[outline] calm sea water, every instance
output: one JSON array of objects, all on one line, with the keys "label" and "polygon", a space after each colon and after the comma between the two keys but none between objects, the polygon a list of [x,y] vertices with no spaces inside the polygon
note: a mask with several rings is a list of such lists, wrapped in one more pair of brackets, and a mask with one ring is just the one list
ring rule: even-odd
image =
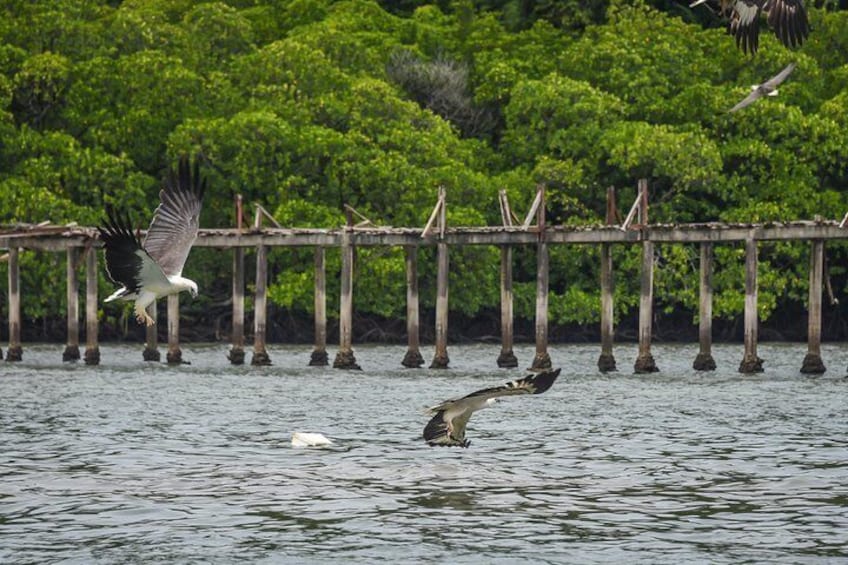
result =
[{"label": "calm sea water", "polygon": [[[742,346],[717,347],[718,372],[698,374],[690,369],[695,347],[656,346],[653,353],[662,373],[645,376],[632,375],[635,347],[621,346],[615,351],[621,372],[605,376],[596,372],[598,346],[560,346],[550,349],[554,365],[565,368],[557,384],[544,395],[506,399],[470,419],[471,448],[429,448],[421,441],[424,405],[520,377],[524,371],[496,369],[497,346],[450,346],[451,370],[401,369],[404,347],[356,347],[361,373],[308,367],[309,347],[270,348],[273,367],[231,367],[226,360],[227,346],[185,347],[184,358],[193,364],[177,367],[141,362],[141,346],[104,346],[100,367],[61,363],[61,346],[28,346],[21,364],[0,363],[0,563],[264,562],[268,563],[395,562],[492,563],[712,562],[845,563],[848,556],[848,346],[826,346],[823,357],[830,370],[818,378],[799,374],[804,345],[760,345],[767,372],[753,377],[737,374]],[[331,448],[291,448],[292,431],[319,431],[336,442]],[[532,347],[515,350],[523,367],[532,360]]]}]

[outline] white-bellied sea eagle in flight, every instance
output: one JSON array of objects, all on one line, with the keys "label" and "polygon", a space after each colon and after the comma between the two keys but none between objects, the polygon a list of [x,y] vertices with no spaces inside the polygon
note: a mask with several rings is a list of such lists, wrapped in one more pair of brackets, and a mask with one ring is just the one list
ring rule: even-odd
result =
[{"label": "white-bellied sea eagle in flight", "polygon": [[108,302],[118,299],[135,301],[134,310],[138,322],[151,326],[155,321],[147,314],[146,309],[155,299],[187,290],[196,298],[198,290],[195,282],[182,276],[183,267],[198,232],[200,210],[207,182],[200,177],[198,161],[191,166],[187,157],[183,156],[180,160],[177,171],[171,171],[160,193],[160,203],[155,211],[143,243],[134,231],[128,214],[120,215],[112,211],[107,212],[108,218],[103,226],[98,228],[105,249],[106,267],[109,278],[121,287],[104,301]]},{"label": "white-bellied sea eagle in flight", "polygon": [[459,399],[445,401],[435,406],[428,408],[428,413],[434,415],[424,429],[423,438],[430,446],[453,446],[468,447],[470,441],[465,438],[466,425],[473,413],[494,403],[498,397],[525,394],[541,394],[550,388],[560,373],[560,368],[528,376],[522,379],[509,382],[501,386],[483,389],[479,390]]}]

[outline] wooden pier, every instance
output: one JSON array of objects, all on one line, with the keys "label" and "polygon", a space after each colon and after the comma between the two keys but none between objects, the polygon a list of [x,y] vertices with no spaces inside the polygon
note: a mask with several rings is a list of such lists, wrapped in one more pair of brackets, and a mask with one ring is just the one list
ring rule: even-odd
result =
[{"label": "wooden pier", "polygon": [[[760,241],[805,241],[811,245],[808,346],[801,370],[807,374],[826,371],[821,358],[821,293],[823,282],[824,247],[829,240],[848,240],[848,228],[838,222],[823,220],[743,224],[711,223],[683,224],[648,224],[648,184],[640,181],[638,195],[626,218],[618,224],[612,190],[605,225],[581,227],[552,226],[545,222],[544,186],[540,188],[523,223],[516,222],[502,192],[502,226],[452,227],[446,226],[446,193],[440,190],[436,206],[425,228],[374,227],[369,221],[354,225],[350,208],[346,225],[337,229],[301,229],[260,226],[259,217],[252,228],[200,229],[195,246],[229,250],[233,253],[233,321],[231,331],[232,347],[227,356],[232,364],[244,363],[244,252],[254,248],[256,255],[253,365],[271,365],[266,349],[267,251],[277,247],[309,247],[315,252],[315,342],[309,365],[327,365],[327,344],[325,251],[334,248],[341,251],[340,344],[333,366],[346,369],[359,369],[352,343],[355,249],[362,247],[399,247],[405,251],[408,350],[400,365],[419,368],[423,363],[419,344],[418,249],[429,246],[437,249],[437,297],[435,311],[435,352],[430,368],[449,367],[447,338],[449,253],[451,248],[480,245],[500,247],[502,347],[496,365],[503,367],[518,366],[512,350],[512,251],[517,247],[534,247],[537,253],[537,270],[535,335],[536,349],[530,370],[540,370],[552,366],[548,350],[548,291],[550,246],[566,245],[597,245],[601,249],[600,284],[601,353],[597,367],[603,372],[617,370],[613,350],[613,245],[639,245],[642,252],[636,373],[658,371],[650,350],[652,338],[654,247],[666,244],[692,244],[700,246],[699,349],[693,365],[698,371],[715,369],[712,353],[712,284],[713,254],[715,245],[744,243],[746,260],[745,276],[744,345],[739,372],[750,373],[762,371],[763,360],[757,356],[757,254]],[[19,254],[22,249],[64,253],[67,261],[68,338],[62,358],[68,362],[79,358],[78,269],[84,264],[86,285],[85,312],[86,364],[100,363],[97,333],[97,256],[100,245],[95,227],[30,225],[0,228],[0,250],[7,250],[9,342],[5,357],[9,362],[22,359]],[[168,299],[168,363],[183,363],[179,342],[179,298]],[[159,361],[155,326],[148,328],[144,360]],[[155,304],[149,314],[156,320]]]}]

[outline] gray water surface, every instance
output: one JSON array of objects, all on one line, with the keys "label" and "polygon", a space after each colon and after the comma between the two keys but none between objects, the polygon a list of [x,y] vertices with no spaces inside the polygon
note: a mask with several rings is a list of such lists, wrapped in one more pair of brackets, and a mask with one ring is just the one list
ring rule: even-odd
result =
[{"label": "gray water surface", "polygon": [[[831,563],[848,562],[848,346],[826,345],[823,356],[830,370],[822,377],[800,375],[804,345],[760,345],[767,372],[753,377],[738,374],[741,346],[718,346],[716,373],[692,372],[693,346],[655,346],[653,353],[662,373],[633,376],[634,346],[615,350],[621,372],[608,375],[597,373],[598,346],[555,346],[550,351],[554,365],[565,368],[556,385],[542,396],[508,398],[472,417],[468,427],[469,448],[430,448],[422,442],[423,406],[522,376],[524,371],[496,369],[497,345],[449,347],[450,370],[401,369],[405,347],[357,347],[361,373],[307,367],[310,347],[270,347],[273,367],[230,367],[224,345],[184,347],[183,356],[193,364],[176,367],[141,362],[140,346],[103,346],[101,367],[61,363],[61,346],[27,346],[22,363],[0,365],[0,563],[132,563],[161,562],[372,563],[377,561],[467,563],[738,562]],[[321,432],[336,443],[327,449],[295,449],[289,444],[292,431]],[[523,368],[533,359],[533,348],[515,349]]]}]

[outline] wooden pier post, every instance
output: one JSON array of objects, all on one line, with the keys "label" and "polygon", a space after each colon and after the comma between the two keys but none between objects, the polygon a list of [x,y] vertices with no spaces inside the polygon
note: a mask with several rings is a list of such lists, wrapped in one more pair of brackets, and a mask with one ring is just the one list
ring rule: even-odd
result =
[{"label": "wooden pier post", "polygon": [[314,251],[314,348],[311,354],[309,366],[328,366],[327,339],[326,292],[326,271],[325,262],[326,250],[322,247],[316,247]]},{"label": "wooden pier post", "polygon": [[449,367],[449,359],[447,349],[449,294],[449,250],[447,244],[442,240],[437,245],[437,286],[435,340],[435,353],[430,368],[444,369]]},{"label": "wooden pier post", "polygon": [[10,247],[8,255],[8,281],[9,327],[9,343],[6,360],[10,362],[22,361],[21,328],[20,293],[19,282],[20,284],[19,267],[19,249],[16,247]]},{"label": "wooden pier post", "polygon": [[353,301],[352,297],[354,264],[354,251],[351,239],[353,227],[352,211],[346,208],[346,225],[341,237],[341,252],[342,264],[340,298],[340,310],[339,321],[340,347],[334,361],[333,367],[343,369],[362,370],[356,361],[352,346]]},{"label": "wooden pier post", "polygon": [[157,301],[155,300],[147,308],[148,315],[154,320],[154,324],[146,327],[146,344],[143,353],[143,357],[144,361],[152,361],[156,362],[160,361],[161,357],[158,347],[158,314]]},{"label": "wooden pier post", "polygon": [[536,220],[538,233],[537,256],[537,277],[535,333],[535,355],[530,370],[539,371],[551,368],[551,360],[548,351],[548,313],[549,291],[549,254],[548,245],[545,239],[545,219],[546,206],[544,185],[539,185],[537,189],[536,206]]},{"label": "wooden pier post", "polygon": [[[601,352],[598,362],[598,369],[603,373],[617,371],[616,363],[613,352],[614,328],[614,304],[613,300],[614,290],[612,251],[611,245],[603,242],[600,247],[600,259],[601,325]],[[607,225],[614,225],[616,218],[615,192],[613,187],[608,187],[607,194],[607,200],[606,221]]]},{"label": "wooden pier post", "polygon": [[67,313],[67,341],[62,357],[64,362],[71,361],[75,361],[80,359],[79,343],[79,282],[77,271],[79,256],[79,249],[75,247],[69,247],[66,252],[66,291]]},{"label": "wooden pier post", "polygon": [[245,251],[243,247],[234,247],[233,252],[232,306],[232,313],[231,348],[227,356],[231,364],[240,365],[244,364],[245,354],[244,346],[245,342],[244,324],[245,320],[245,298],[244,294],[245,284]]},{"label": "wooden pier post", "polygon": [[168,341],[168,349],[166,355],[167,364],[183,364],[182,355],[179,343],[179,294],[170,294],[167,300],[167,319]]},{"label": "wooden pier post", "polygon": [[419,299],[417,257],[418,248],[414,246],[408,246],[404,247],[405,254],[406,276],[406,309],[408,344],[408,348],[401,365],[408,368],[419,368],[425,363],[420,351],[419,330]]},{"label": "wooden pier post", "polygon": [[97,260],[97,251],[95,247],[91,246],[86,249],[86,349],[84,355],[84,360],[86,365],[98,365],[100,361],[100,353],[98,341],[98,283]]},{"label": "wooden pier post", "polygon": [[813,240],[811,247],[810,269],[809,280],[808,331],[808,351],[803,361],[801,372],[807,374],[821,374],[827,371],[821,357],[822,296],[824,253],[824,242],[820,240]]},{"label": "wooden pier post", "polygon": [[739,368],[739,373],[754,373],[763,371],[763,360],[757,356],[758,327],[757,296],[758,291],[757,272],[758,263],[757,252],[757,241],[749,237],[745,243],[746,267],[744,316],[744,356]]},{"label": "wooden pier post", "polygon": [[[656,365],[650,350],[652,335],[653,280],[654,252],[653,241],[645,240],[642,244],[642,260],[640,282],[639,335],[639,349],[634,368],[636,373],[648,373],[660,371]],[[648,219],[648,188],[646,179],[640,179],[638,184],[640,197],[639,214],[641,228],[645,234],[649,224]]]},{"label": "wooden pier post", "polygon": [[501,326],[502,348],[497,360],[498,367],[505,368],[514,368],[518,366],[518,361],[513,351],[514,339],[513,288],[513,273],[512,269],[513,257],[513,247],[504,244],[501,248],[500,276],[501,320]]},{"label": "wooden pier post", "polygon": [[267,305],[267,247],[259,244],[256,251],[256,274],[254,308],[254,350],[250,365],[259,366],[271,365],[271,360],[266,350],[266,327]]},{"label": "wooden pier post", "polygon": [[716,364],[711,352],[712,340],[712,311],[713,289],[712,277],[713,271],[713,248],[712,243],[707,242],[700,245],[700,263],[699,267],[700,275],[699,308],[699,352],[693,364],[693,370],[716,370]]}]

